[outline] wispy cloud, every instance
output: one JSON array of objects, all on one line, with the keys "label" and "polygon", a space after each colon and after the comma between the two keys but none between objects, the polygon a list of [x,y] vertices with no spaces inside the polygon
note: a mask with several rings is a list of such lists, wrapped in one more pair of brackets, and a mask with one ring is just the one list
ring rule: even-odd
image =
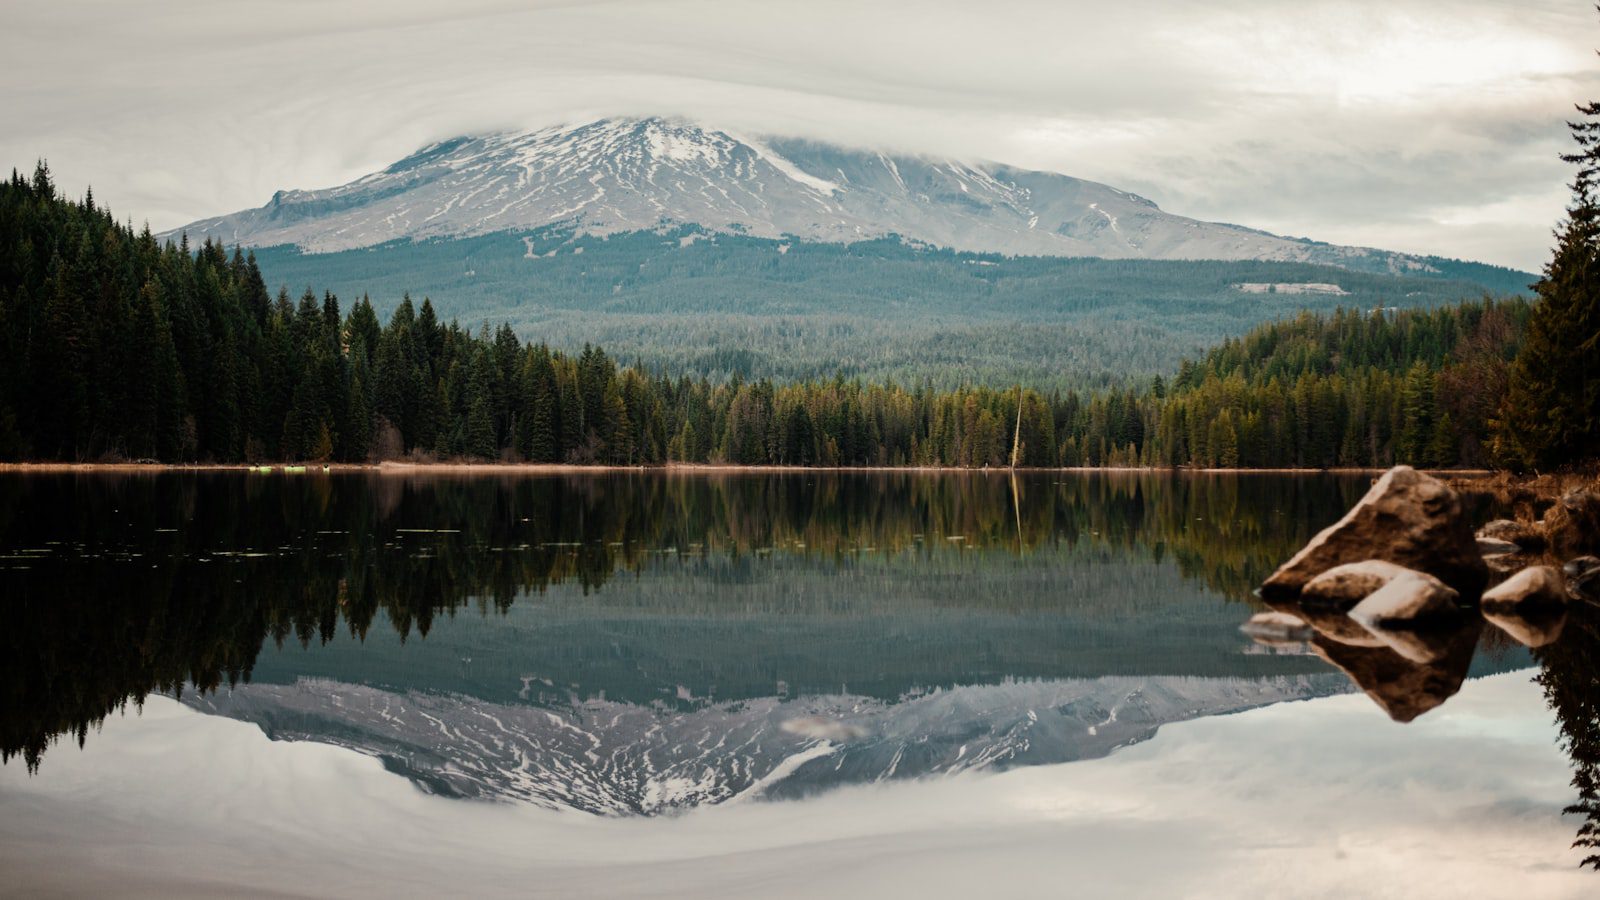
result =
[{"label": "wispy cloud", "polygon": [[1581,3],[1482,0],[1365,2],[1237,0],[1212,4],[1033,2],[776,3],[645,0],[602,2],[264,2],[21,0],[8,5],[0,71],[0,154],[17,166],[47,155],[70,189],[93,182],[98,196],[159,229],[264,202],[274,189],[334,185],[379,168],[426,142],[453,134],[539,125],[611,113],[676,113],[743,130],[805,135],[890,149],[989,158],[1092,178],[1146,194],[1173,211],[1336,241],[1477,258],[1529,268],[1540,266],[1565,197],[1564,122],[1575,102],[1600,95],[1600,18]]}]

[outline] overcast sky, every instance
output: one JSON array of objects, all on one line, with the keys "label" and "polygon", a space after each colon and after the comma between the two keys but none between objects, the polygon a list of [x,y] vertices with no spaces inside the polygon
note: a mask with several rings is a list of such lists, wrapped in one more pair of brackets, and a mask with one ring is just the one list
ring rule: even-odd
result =
[{"label": "overcast sky", "polygon": [[381,168],[432,139],[626,113],[684,115],[715,125],[908,151],[986,158],[1098,180],[1149,196],[1169,211],[1330,241],[1477,259],[1538,270],[1567,196],[1564,123],[1575,102],[1600,98],[1600,18],[1588,2],[1233,0],[1205,4],[1058,0],[812,0],[780,3],[755,0],[387,0],[242,0],[6,0],[0,43],[0,159],[22,168],[46,156],[63,187],[76,194],[87,184],[120,215],[162,229],[264,203],[275,189],[329,187]]}]

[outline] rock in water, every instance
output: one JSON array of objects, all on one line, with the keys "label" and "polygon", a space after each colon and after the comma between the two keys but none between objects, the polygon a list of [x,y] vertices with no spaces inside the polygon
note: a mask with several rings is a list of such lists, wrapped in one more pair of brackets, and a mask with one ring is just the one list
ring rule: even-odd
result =
[{"label": "rock in water", "polygon": [[1484,612],[1505,612],[1526,607],[1564,608],[1567,601],[1565,580],[1560,572],[1550,566],[1541,565],[1526,568],[1484,593],[1481,602]]},{"label": "rock in water", "polygon": [[1477,536],[1480,540],[1491,539],[1508,542],[1526,551],[1540,551],[1547,545],[1546,537],[1538,526],[1507,519],[1498,519],[1488,523],[1477,532]]},{"label": "rock in water", "polygon": [[1335,607],[1342,611],[1347,611],[1400,575],[1413,570],[1382,560],[1368,559],[1336,566],[1310,579],[1302,589],[1299,600],[1302,605]]},{"label": "rock in water", "polygon": [[1340,564],[1370,559],[1384,560],[1435,576],[1462,593],[1475,598],[1487,582],[1487,570],[1455,492],[1444,483],[1408,466],[1396,466],[1384,474],[1358,503],[1339,521],[1321,532],[1263,583],[1263,596],[1291,596],[1300,592],[1313,577]]},{"label": "rock in water", "polygon": [[1600,559],[1592,556],[1581,556],[1567,562],[1563,567],[1569,595],[1573,598],[1600,603]]},{"label": "rock in water", "polygon": [[1352,608],[1349,617],[1370,630],[1416,629],[1454,621],[1460,617],[1459,593],[1433,576],[1420,572],[1406,570]]},{"label": "rock in water", "polygon": [[1312,579],[1300,594],[1291,599],[1275,600],[1263,596],[1279,609],[1304,619],[1316,632],[1341,643],[1366,647],[1384,647],[1386,643],[1346,615],[1351,608],[1401,574],[1411,571],[1401,566],[1378,560],[1364,560],[1334,567]]},{"label": "rock in water", "polygon": [[1269,611],[1255,614],[1241,626],[1240,630],[1257,642],[1268,646],[1299,643],[1310,640],[1315,632],[1303,619],[1289,613],[1277,611]]},{"label": "rock in water", "polygon": [[1567,492],[1545,515],[1545,524],[1551,547],[1562,555],[1600,553],[1600,494],[1593,490],[1578,488]]},{"label": "rock in water", "polygon": [[1482,556],[1486,557],[1493,556],[1500,556],[1516,554],[1523,550],[1520,546],[1512,542],[1495,538],[1479,537],[1476,540],[1476,545]]},{"label": "rock in water", "polygon": [[1440,626],[1456,627],[1461,620],[1457,593],[1430,575],[1407,570],[1351,609],[1348,617],[1403,658],[1418,664],[1431,664],[1444,656],[1449,650],[1449,629]]}]

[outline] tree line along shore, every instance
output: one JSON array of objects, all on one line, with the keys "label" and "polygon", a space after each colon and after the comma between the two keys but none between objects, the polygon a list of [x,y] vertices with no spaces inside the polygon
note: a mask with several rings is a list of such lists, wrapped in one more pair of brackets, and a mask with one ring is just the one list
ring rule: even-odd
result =
[{"label": "tree line along shore", "polygon": [[1566,343],[1594,332],[1594,300],[1579,289],[1593,255],[1596,217],[1576,203],[1555,260],[1538,287],[1539,301],[1485,298],[1430,310],[1309,313],[1254,329],[1147,383],[1088,393],[977,385],[952,390],[836,378],[798,382],[693,379],[619,364],[600,346],[569,352],[521,339],[508,327],[471,329],[439,319],[430,301],[403,300],[384,323],[365,296],[346,308],[333,293],[271,294],[253,257],[217,244],[160,243],[148,232],[120,224],[88,194],[79,202],[62,197],[42,163],[29,178],[15,172],[0,188],[0,462],[358,463],[389,460],[639,466],[679,463],[739,466],[1381,468],[1400,462],[1435,468],[1548,468],[1591,457],[1600,440],[1600,379]]},{"label": "tree line along shore", "polygon": [[[232,463],[166,463],[154,461],[52,462],[0,462],[0,473],[37,474],[193,472],[251,472],[261,474],[318,474],[371,473],[400,476],[467,474],[583,475],[590,474],[653,473],[689,475],[790,474],[824,473],[845,474],[900,474],[1005,475],[1027,473],[1169,474],[1182,475],[1377,475],[1387,470],[1375,467],[1281,468],[1127,466],[969,467],[933,465],[878,466],[870,465],[843,466],[666,462],[652,465],[585,464],[479,460],[417,461],[407,459],[357,462],[292,461]],[[1488,467],[1422,470],[1466,484],[1488,476],[1508,474]],[[1519,478],[1517,484],[1535,484],[1533,479]]]}]

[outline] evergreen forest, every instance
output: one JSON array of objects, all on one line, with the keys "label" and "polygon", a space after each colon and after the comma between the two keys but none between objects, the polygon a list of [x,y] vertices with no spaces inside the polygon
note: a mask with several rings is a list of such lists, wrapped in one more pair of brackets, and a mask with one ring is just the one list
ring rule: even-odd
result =
[{"label": "evergreen forest", "polygon": [[1098,389],[1169,372],[1178,356],[1202,354],[1212,343],[1303,309],[1331,313],[1340,307],[1424,309],[1482,295],[1524,295],[1534,276],[1507,269],[1430,257],[1415,271],[1364,271],[1298,262],[1017,257],[954,251],[885,238],[838,244],[711,233],[690,225],[601,236],[550,226],[531,231],[395,242],[363,249],[309,254],[289,245],[255,249],[268,286],[287,284],[295,295],[309,285],[347,297],[369,295],[385,319],[406,294],[431,297],[441,318],[508,323],[518,332],[566,349],[597,343],[616,360],[678,375],[795,381],[843,377],[950,389],[973,383],[999,387],[1020,383],[1043,390]]},{"label": "evergreen forest", "polygon": [[[1552,308],[1550,279],[1540,283],[1542,301],[1482,299],[1429,309],[1342,309],[1267,323],[1145,382],[1088,390],[863,381],[846,375],[789,380],[693,377],[619,363],[606,349],[588,344],[576,353],[521,339],[509,324],[474,330],[441,318],[430,299],[404,298],[383,322],[369,298],[345,304],[333,292],[271,293],[254,256],[213,243],[164,242],[118,222],[88,194],[79,202],[62,197],[42,163],[29,178],[16,173],[0,187],[0,459],[21,460],[209,462],[447,460],[633,465],[675,462],[794,466],[1142,466],[1263,467],[1552,465],[1583,451],[1583,432],[1552,452],[1532,429],[1509,435],[1501,400],[1520,386],[1546,385],[1519,356],[1525,334],[1546,335],[1536,313]],[[1574,383],[1593,394],[1594,377],[1578,372]]]}]

